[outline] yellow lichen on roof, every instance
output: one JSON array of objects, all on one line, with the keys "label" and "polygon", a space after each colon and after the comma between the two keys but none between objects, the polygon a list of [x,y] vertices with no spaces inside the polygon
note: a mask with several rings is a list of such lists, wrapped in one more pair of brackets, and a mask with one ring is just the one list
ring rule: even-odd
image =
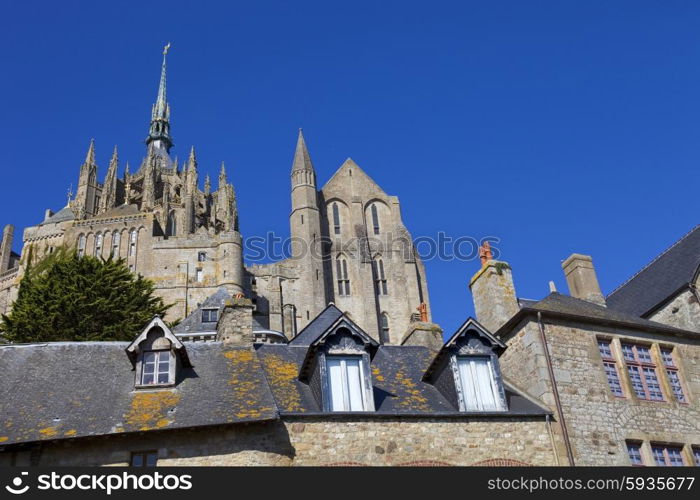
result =
[{"label": "yellow lichen on roof", "polygon": [[70,429],[64,433],[65,436],[70,437],[77,435],[77,431],[74,429]]},{"label": "yellow lichen on roof", "polygon": [[381,373],[378,367],[373,367],[372,372],[374,379],[380,382],[383,382],[385,379],[383,375],[381,375]]},{"label": "yellow lichen on roof", "polygon": [[285,411],[304,412],[305,408],[302,405],[301,398],[295,382],[298,376],[298,366],[293,362],[286,361],[278,355],[271,354],[263,357],[263,362],[265,366],[267,376],[273,391],[278,401]]},{"label": "yellow lichen on roof", "polygon": [[168,416],[168,411],[179,402],[180,396],[176,393],[172,391],[159,391],[157,392],[140,392],[133,395],[129,412],[125,416],[125,422],[127,427],[140,430],[149,430],[167,427],[173,421]]},{"label": "yellow lichen on roof", "polygon": [[259,370],[259,366],[256,366],[257,360],[252,350],[242,349],[234,349],[224,353],[224,356],[230,361],[229,365],[230,377],[227,383],[232,389],[234,413],[237,418],[244,419],[248,418],[252,419],[261,417],[263,411],[268,411],[270,408],[261,408],[257,399],[259,389],[258,384],[250,375]]},{"label": "yellow lichen on roof", "polygon": [[399,403],[400,406],[410,408],[414,410],[418,410],[429,411],[430,409],[426,399],[413,381],[405,375],[403,368],[396,372],[396,381],[403,386],[403,392],[405,395]]},{"label": "yellow lichen on roof", "polygon": [[55,426],[48,426],[50,427],[43,428],[39,430],[39,433],[45,438],[50,438],[55,437],[58,433],[57,427]]},{"label": "yellow lichen on roof", "polygon": [[9,437],[5,436],[0,436],[0,443],[5,442],[9,440]]}]

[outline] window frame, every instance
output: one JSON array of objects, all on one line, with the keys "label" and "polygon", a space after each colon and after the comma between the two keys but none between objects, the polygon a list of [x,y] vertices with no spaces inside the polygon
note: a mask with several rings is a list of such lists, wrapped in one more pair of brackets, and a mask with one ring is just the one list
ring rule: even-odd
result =
[{"label": "window frame", "polygon": [[[642,449],[643,443],[638,441],[626,441],[625,444],[629,461],[632,466],[645,466],[643,452],[642,454]],[[638,463],[633,460],[632,452],[632,448],[634,448],[639,456],[639,461]]]},{"label": "window frame", "polygon": [[[146,450],[142,451],[132,451],[130,455],[129,467],[156,467],[158,461],[159,455],[157,450]],[[142,465],[134,465],[134,458],[140,456],[142,460]],[[148,464],[148,456],[155,456],[155,463],[151,465]]]},{"label": "window frame", "polygon": [[689,404],[688,398],[680,372],[679,366],[676,363],[675,348],[669,347],[659,346],[660,356],[672,396],[674,401],[680,404],[687,405]]},{"label": "window frame", "polygon": [[[175,359],[170,349],[149,349],[142,351],[140,356],[139,377],[138,386],[143,388],[165,386],[170,386],[174,385],[175,363]],[[153,364],[154,365],[153,378],[153,382],[151,383],[144,382],[144,378],[147,374],[145,368],[150,362],[146,360],[146,356],[153,353],[157,353],[157,357]],[[167,358],[167,371],[163,371],[160,369],[163,362],[161,359],[162,354],[165,354]],[[158,379],[161,373],[168,373],[168,378],[167,382],[159,382]]]},{"label": "window frame", "polygon": [[373,235],[380,235],[380,227],[378,211],[376,202],[370,205],[370,211],[373,227]]},{"label": "window frame", "polygon": [[[683,446],[679,445],[655,443],[650,443],[652,455],[652,457],[656,466],[674,467],[675,466],[686,466],[686,460],[683,455]],[[669,450],[677,451],[681,461],[680,465],[672,463],[671,456]],[[657,451],[661,451],[661,456],[663,459],[663,463],[659,463]]]},{"label": "window frame", "polygon": [[[202,311],[201,322],[204,323],[215,323],[219,321],[218,315],[219,309],[217,308],[202,308],[201,313]],[[205,312],[209,313],[210,317],[213,312],[214,319],[212,320],[211,318],[207,320],[205,320]]]},{"label": "window frame", "polygon": [[[493,354],[485,353],[477,354],[457,354],[452,357],[453,371],[455,384],[457,389],[459,408],[461,412],[478,413],[503,412],[508,411],[502,383],[499,372],[497,370],[497,360]],[[467,399],[467,391],[462,382],[462,375],[460,371],[460,363],[472,360],[477,359],[485,360],[489,371],[490,381],[490,385],[496,406],[496,408],[470,408]]]},{"label": "window frame", "polygon": [[[666,402],[666,398],[664,394],[657,367],[653,359],[652,346],[628,342],[621,342],[621,349],[628,376],[632,387],[632,393],[640,400],[655,402]],[[648,369],[653,372],[660,396],[660,400],[652,398],[646,375]],[[632,371],[635,371],[640,380],[644,394],[643,396],[636,391],[634,380],[632,377]],[[647,349],[649,356],[649,362],[639,356],[639,348]],[[630,347],[633,355],[633,359],[627,359],[625,347]]]},{"label": "window frame", "polygon": [[338,296],[351,296],[350,280],[348,274],[348,270],[347,261],[345,257],[341,255],[336,257],[336,268],[338,291]]},{"label": "window frame", "polygon": [[374,271],[375,293],[378,296],[388,296],[388,289],[383,260],[381,256],[376,256],[373,261]]},{"label": "window frame", "polygon": [[[613,349],[612,339],[598,338],[596,339],[599,353],[601,357],[602,364],[610,392],[617,398],[625,399],[625,393],[616,358]],[[611,370],[614,370],[614,375],[616,384],[619,388],[619,394],[616,393],[613,387],[614,385],[611,379]],[[606,350],[610,352],[609,356],[603,352],[603,348],[600,344],[606,344],[607,348]]]},{"label": "window frame", "polygon": [[[368,396],[367,376],[368,372],[365,366],[365,357],[361,354],[325,354],[324,359],[325,371],[324,380],[326,391],[327,412],[336,413],[350,413],[371,411]],[[359,391],[361,395],[362,409],[358,410],[354,410],[350,409],[351,404],[350,399],[350,389],[348,377],[347,361],[357,361],[359,374]],[[333,398],[331,372],[329,365],[330,361],[339,361],[340,365],[341,385],[343,389],[343,409],[333,409]]]},{"label": "window frame", "polygon": [[333,222],[334,230],[334,234],[339,235],[341,234],[341,227],[339,209],[337,202],[333,202],[331,207]]}]

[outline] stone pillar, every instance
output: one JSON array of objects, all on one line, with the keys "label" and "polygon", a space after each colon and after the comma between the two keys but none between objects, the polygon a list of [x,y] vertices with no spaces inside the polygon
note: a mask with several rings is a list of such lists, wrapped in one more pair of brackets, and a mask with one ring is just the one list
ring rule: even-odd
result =
[{"label": "stone pillar", "polygon": [[221,341],[225,344],[233,346],[253,346],[254,338],[252,327],[252,317],[253,305],[250,299],[244,298],[235,298],[226,302],[217,326],[217,340]]},{"label": "stone pillar", "polygon": [[10,261],[11,257],[13,240],[14,226],[9,224],[4,227],[2,238],[0,245],[0,273],[8,270],[10,266]]},{"label": "stone pillar", "polygon": [[476,316],[478,321],[491,332],[495,332],[513,316],[519,311],[510,265],[505,262],[493,260],[486,260],[480,270],[471,278],[469,286],[472,293]]},{"label": "stone pillar", "polygon": [[439,325],[429,322],[418,321],[410,323],[409,327],[403,337],[401,345],[418,346],[423,346],[433,350],[438,351],[443,345],[442,329]]},{"label": "stone pillar", "polygon": [[601,291],[591,257],[586,255],[576,254],[571,254],[562,264],[562,268],[564,272],[568,286],[570,295],[602,306],[606,306],[606,301]]}]

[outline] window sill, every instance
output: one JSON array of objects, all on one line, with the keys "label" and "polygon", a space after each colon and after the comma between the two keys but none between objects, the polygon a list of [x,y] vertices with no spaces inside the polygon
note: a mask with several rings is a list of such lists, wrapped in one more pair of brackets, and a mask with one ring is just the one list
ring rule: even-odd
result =
[{"label": "window sill", "polygon": [[159,384],[136,384],[135,387],[136,390],[160,389],[171,388],[175,387],[175,383],[163,383]]}]

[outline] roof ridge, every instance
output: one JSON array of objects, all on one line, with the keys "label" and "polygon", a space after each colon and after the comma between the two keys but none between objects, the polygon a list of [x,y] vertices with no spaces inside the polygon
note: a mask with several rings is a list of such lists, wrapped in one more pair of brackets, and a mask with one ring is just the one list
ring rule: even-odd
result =
[{"label": "roof ridge", "polygon": [[698,224],[692,228],[671,245],[661,252],[646,265],[635,273],[625,281],[619,285],[608,294],[606,298],[611,296],[626,285],[656,262],[663,256],[679,244],[690,235],[697,229],[700,228],[700,224]]}]

